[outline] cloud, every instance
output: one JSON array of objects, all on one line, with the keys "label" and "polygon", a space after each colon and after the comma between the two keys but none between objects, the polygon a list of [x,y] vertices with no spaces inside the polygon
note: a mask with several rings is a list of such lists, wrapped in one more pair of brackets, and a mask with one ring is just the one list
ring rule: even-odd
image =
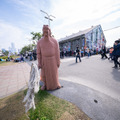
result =
[{"label": "cloud", "polygon": [[[53,0],[25,0],[11,0],[7,2],[14,6],[14,10],[19,11],[21,16],[19,21],[15,23],[7,23],[3,22],[8,20],[0,20],[0,26],[1,24],[3,30],[0,29],[0,33],[2,36],[0,39],[4,39],[3,35],[4,37],[5,35],[5,40],[7,41],[5,47],[8,43],[10,44],[7,39],[7,37],[4,32],[6,32],[11,40],[11,41],[16,39],[17,37],[17,41],[21,41],[21,38],[24,41],[19,44],[24,44],[24,43],[26,35],[30,37],[30,32],[41,32],[43,24],[48,24],[48,20],[44,18],[45,14],[41,12],[40,13],[40,9],[45,11],[49,14],[51,14],[57,18],[53,18],[53,20],[51,23],[51,27],[53,35],[58,39],[67,35],[78,32],[79,30],[83,30],[92,26],[92,25],[96,25],[99,24],[103,25],[104,29],[108,29],[106,28],[105,27],[105,22],[109,23],[109,25],[116,20],[120,19],[120,15],[119,17],[120,11],[120,0]],[[10,32],[7,31],[8,27],[10,30]],[[17,30],[17,33],[13,32]]]},{"label": "cloud", "polygon": [[[25,38],[29,38],[31,37],[30,33],[33,31],[34,32],[40,32],[44,23],[45,17],[44,19],[44,14],[40,12],[40,9],[45,9],[47,4],[46,3],[44,0],[39,1],[39,0],[34,1],[32,0],[10,0],[9,2],[8,0],[6,5],[8,5],[12,7],[11,10],[15,10],[13,12],[14,14],[18,14],[19,12],[19,19],[18,21],[15,17],[14,21],[12,21],[8,22],[8,19],[3,19],[5,20],[0,19],[0,47],[8,49],[9,45],[10,47],[11,42],[14,42],[17,48],[20,48],[27,44],[29,44],[27,39]],[[48,5],[47,10],[49,7]],[[10,16],[13,17],[15,16]]]},{"label": "cloud", "polygon": [[10,47],[12,42],[16,44],[15,45],[16,49],[19,49],[25,45],[29,43],[28,42],[26,39],[26,35],[23,30],[15,26],[5,22],[1,22],[3,23],[0,23],[0,29],[1,27],[0,32],[0,44],[1,46],[0,47],[3,48],[8,49],[8,47]]},{"label": "cloud", "polygon": [[120,39],[120,27],[112,30],[106,31],[104,32],[105,36],[107,39],[107,46],[113,46],[115,40],[116,40]]},{"label": "cloud", "polygon": [[118,7],[118,3],[119,5],[120,3],[119,0],[114,1],[114,0],[85,0],[84,1],[80,0],[75,0],[77,1],[71,0],[65,0],[67,1],[61,0],[57,0],[57,2],[52,2],[52,0],[51,1],[53,6],[51,7],[54,7],[50,9],[52,9],[52,13],[59,19],[64,19],[64,22],[67,24],[75,23],[75,22],[79,21],[95,19],[101,18],[110,13],[114,10],[118,9],[119,7],[120,9],[120,5]]},{"label": "cloud", "polygon": [[115,21],[120,18],[120,11],[118,11],[116,12],[111,14],[100,20],[100,22],[105,23],[111,22]]},{"label": "cloud", "polygon": [[[33,20],[35,25],[35,21],[37,24],[38,21],[42,23],[43,17],[41,12],[40,11],[42,8],[44,10],[46,6],[45,3],[45,1],[43,0],[34,0],[36,1],[32,0],[10,0],[12,1],[12,5],[13,3],[15,8],[16,7],[23,15],[24,16],[25,16],[30,20],[28,21],[32,21],[33,23]],[[48,6],[47,10],[49,8]]]},{"label": "cloud", "polygon": [[[45,0],[34,0],[36,1],[32,0],[10,0],[10,2],[16,9],[16,10],[20,11],[20,12],[22,15],[19,23],[17,23],[20,28],[23,29],[25,30],[23,31],[27,31],[30,35],[30,32],[34,31],[35,32],[40,32],[42,29],[43,24],[48,23],[48,19],[47,21],[44,17],[46,15],[39,11],[42,9],[42,10],[46,10],[46,8],[49,9],[49,6],[47,1],[48,1],[50,0],[43,1]],[[47,4],[47,8],[46,6]]]},{"label": "cloud", "polygon": [[[106,29],[108,28],[108,24],[111,28],[111,22],[113,22],[119,19],[120,19],[120,0],[56,0],[56,2],[52,0],[51,1],[51,11],[52,15],[56,16],[56,20],[55,18],[52,24],[52,28],[55,35],[57,39],[58,39],[79,31],[79,30],[83,30],[92,26],[92,25],[96,25],[100,24],[103,25],[103,28]],[[105,26],[106,22],[108,23],[107,25],[107,27]],[[107,40],[107,37],[106,38]]]}]

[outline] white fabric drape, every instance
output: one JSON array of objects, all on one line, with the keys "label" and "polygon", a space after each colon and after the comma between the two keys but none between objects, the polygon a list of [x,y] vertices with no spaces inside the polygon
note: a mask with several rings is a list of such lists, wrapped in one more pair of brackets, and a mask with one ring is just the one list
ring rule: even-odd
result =
[{"label": "white fabric drape", "polygon": [[40,83],[40,75],[37,65],[34,63],[32,63],[31,68],[30,75],[30,79],[29,80],[27,93],[25,97],[24,98],[23,102],[26,102],[25,107],[25,112],[29,112],[27,111],[32,108],[35,109],[35,102],[34,101],[35,95],[33,95],[39,91]]}]

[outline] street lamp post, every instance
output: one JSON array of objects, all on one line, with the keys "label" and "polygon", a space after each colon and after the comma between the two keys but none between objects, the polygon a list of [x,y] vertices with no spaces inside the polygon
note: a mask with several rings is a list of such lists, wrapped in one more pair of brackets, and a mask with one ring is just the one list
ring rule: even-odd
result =
[{"label": "street lamp post", "polygon": [[51,17],[56,18],[52,15],[50,15],[46,12],[42,10],[39,10],[42,12],[46,14],[47,16],[48,17],[45,16],[46,19],[48,19],[48,24],[50,28],[50,21],[52,21],[54,20],[49,17]]}]

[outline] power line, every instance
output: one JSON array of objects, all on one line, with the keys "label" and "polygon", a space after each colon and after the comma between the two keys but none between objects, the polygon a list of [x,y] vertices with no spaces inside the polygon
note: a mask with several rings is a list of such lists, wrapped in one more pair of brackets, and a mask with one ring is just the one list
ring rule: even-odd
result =
[{"label": "power line", "polygon": [[109,29],[103,30],[106,31],[114,29],[119,28],[120,26],[117,26]]}]

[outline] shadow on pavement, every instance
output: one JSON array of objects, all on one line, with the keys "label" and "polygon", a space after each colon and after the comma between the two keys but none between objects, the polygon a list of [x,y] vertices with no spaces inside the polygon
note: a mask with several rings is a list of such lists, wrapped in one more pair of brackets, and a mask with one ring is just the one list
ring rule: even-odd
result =
[{"label": "shadow on pavement", "polygon": [[50,91],[48,92],[51,93],[53,95],[66,100],[70,102],[71,102],[77,106],[91,118],[94,120],[118,120],[120,117],[120,106],[119,101],[116,100],[105,94],[90,88],[80,84],[77,84],[75,83],[62,80],[60,80],[60,84],[64,86],[64,87],[58,90]]},{"label": "shadow on pavement", "polygon": [[114,67],[113,69],[111,73],[112,73],[113,77],[115,80],[120,82],[120,67],[116,69]]},{"label": "shadow on pavement", "polygon": [[76,65],[81,62],[76,62],[78,63],[74,63],[67,65],[70,66]]}]

